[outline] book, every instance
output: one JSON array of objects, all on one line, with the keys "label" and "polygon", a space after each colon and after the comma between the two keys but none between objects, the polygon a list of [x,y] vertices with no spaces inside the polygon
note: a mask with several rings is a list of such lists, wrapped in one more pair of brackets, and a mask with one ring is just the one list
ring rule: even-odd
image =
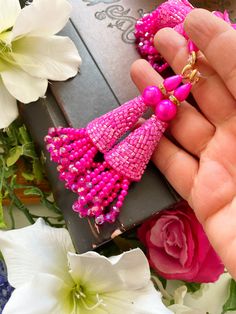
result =
[{"label": "book", "polygon": [[65,82],[51,82],[46,97],[32,104],[19,106],[21,114],[39,150],[45,158],[46,168],[56,202],[62,211],[69,231],[76,250],[81,253],[98,247],[109,241],[116,236],[134,227],[154,215],[160,210],[169,206],[178,200],[178,196],[166,181],[155,166],[150,163],[140,183],[132,184],[118,219],[114,224],[105,224],[97,227],[93,219],[81,219],[72,209],[72,205],[78,196],[65,188],[63,183],[59,181],[56,166],[50,159],[45,149],[44,138],[51,126],[70,126],[76,128],[85,127],[89,121],[111,110],[138,95],[138,91],[130,79],[129,70],[131,65],[139,56],[135,47],[134,28],[137,19],[145,13],[153,10],[161,1],[143,0],[72,0],[71,2],[73,7],[71,19],[62,32],[62,35],[71,37],[77,47],[83,62],[79,73],[76,77]]}]

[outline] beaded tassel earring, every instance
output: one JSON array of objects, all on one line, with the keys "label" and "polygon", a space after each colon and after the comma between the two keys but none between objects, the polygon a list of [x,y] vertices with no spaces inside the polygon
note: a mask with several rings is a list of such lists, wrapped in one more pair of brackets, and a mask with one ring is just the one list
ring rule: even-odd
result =
[{"label": "beaded tassel earring", "polygon": [[148,14],[146,14],[138,20],[135,26],[135,35],[137,44],[137,48],[141,56],[147,60],[151,64],[154,69],[160,73],[164,71],[169,65],[162,57],[156,49],[154,45],[154,37],[157,31],[165,27],[173,28],[184,36],[183,25],[186,15],[195,8],[186,0],[169,0],[158,6],[155,10]]},{"label": "beaded tassel earring", "polygon": [[99,163],[94,160],[98,152],[104,153],[108,150],[113,147],[117,140],[133,127],[134,127],[138,120],[148,108],[142,97],[137,97],[130,101],[110,112],[96,119],[89,123],[86,129],[62,128],[50,128],[47,136],[45,137],[46,147],[50,154],[52,162],[53,161],[59,164],[57,168],[60,173],[59,178],[66,182],[66,187],[71,189],[74,193],[80,191],[79,184],[83,182],[87,174],[95,168],[96,168]]},{"label": "beaded tassel earring", "polygon": [[[131,182],[140,180],[153,152],[169,123],[175,116],[177,112],[177,106],[188,97],[193,84],[199,80],[199,73],[194,67],[196,60],[196,48],[193,44],[189,44],[190,57],[189,62],[184,68],[181,75],[175,75],[164,80],[160,86],[150,86],[145,89],[142,95],[128,102],[122,106],[90,122],[85,129],[61,128],[51,128],[45,139],[52,160],[58,163],[59,178],[66,182],[65,187],[78,194],[79,198],[73,205],[73,210],[83,217],[94,217],[96,224],[100,225],[105,222],[112,223],[116,220],[128,191]],[[133,127],[149,106],[156,112],[149,120],[132,132],[123,141],[117,142],[125,133]],[[99,154],[103,156],[102,161],[97,158]],[[187,81],[182,85],[183,80]]]},{"label": "beaded tassel earring", "polygon": [[[157,31],[165,27],[172,28],[188,40],[187,34],[185,33],[183,25],[185,19],[188,13],[190,13],[194,8],[188,0],[169,0],[159,5],[155,10],[150,13],[145,15],[137,21],[135,28],[135,35],[137,44],[137,48],[141,56],[147,60],[152,66],[155,70],[161,73],[170,65],[166,62],[156,49],[154,45],[154,37]],[[222,12],[214,11],[213,14],[220,18],[224,20],[229,24],[236,30],[236,24],[232,24],[229,15],[227,11]]]}]

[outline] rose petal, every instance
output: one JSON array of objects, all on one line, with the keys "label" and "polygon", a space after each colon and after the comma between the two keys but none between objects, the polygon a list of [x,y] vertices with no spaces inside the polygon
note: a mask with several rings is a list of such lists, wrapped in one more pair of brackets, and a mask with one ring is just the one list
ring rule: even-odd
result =
[{"label": "rose petal", "polygon": [[0,231],[0,249],[6,262],[8,273],[8,282],[15,288],[20,287],[31,280],[37,273],[48,273],[63,279],[69,286],[71,284],[72,280],[68,272],[68,263],[66,254],[69,251],[73,252],[74,250],[68,231],[62,228],[60,229],[52,228],[46,225],[43,219],[38,219],[34,225],[20,229],[5,231]]},{"label": "rose petal", "polygon": [[79,66],[81,63],[81,59],[75,46],[69,38],[58,36],[51,36],[49,37],[26,37],[13,42],[12,48],[13,52],[12,54],[14,58],[24,71],[35,77],[53,80],[62,81],[74,76],[77,74]]},{"label": "rose petal", "polygon": [[70,296],[71,288],[66,286],[64,282],[60,279],[56,277],[49,274],[36,274],[32,279],[24,285],[17,289],[13,292],[2,313],[5,314],[40,314],[44,313],[51,314],[68,313],[68,314],[72,313],[73,308],[73,304],[70,304]]},{"label": "rose petal", "polygon": [[224,271],[224,266],[222,262],[220,260],[218,256],[212,247],[211,246],[205,256],[205,260],[199,266],[199,270],[195,277],[192,278],[192,281],[197,282],[202,282],[204,283],[213,282],[217,281],[219,277]]},{"label": "rose petal", "polygon": [[71,6],[68,1],[64,0],[55,0],[51,1],[47,0],[34,0],[32,4],[25,6],[21,11],[16,20],[15,24],[13,28],[11,40],[21,37],[25,35],[36,36],[50,36],[55,34],[63,28],[67,22],[69,18],[71,10]]},{"label": "rose petal", "polygon": [[0,129],[3,128],[7,127],[17,118],[18,114],[18,110],[16,100],[7,90],[3,84],[1,77],[0,80]]},{"label": "rose petal", "polygon": [[19,14],[21,10],[19,0],[0,0],[0,9],[1,7],[0,14],[0,33],[12,27],[15,23],[16,19]]},{"label": "rose petal", "polygon": [[143,244],[146,245],[146,237],[147,233],[151,230],[152,226],[156,223],[156,219],[154,218],[155,219],[151,219],[142,224],[138,229],[137,232],[138,237]]},{"label": "rose petal", "polygon": [[46,79],[42,79],[33,77],[28,74],[20,69],[16,67],[10,67],[6,70],[0,73],[4,84],[10,94],[18,100],[24,103],[27,103],[35,101],[40,97],[44,96],[47,89],[48,83]]}]

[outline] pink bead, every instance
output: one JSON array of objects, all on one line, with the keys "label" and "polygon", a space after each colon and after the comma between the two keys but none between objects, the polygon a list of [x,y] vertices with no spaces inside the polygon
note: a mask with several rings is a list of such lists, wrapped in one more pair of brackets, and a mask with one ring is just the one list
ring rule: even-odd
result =
[{"label": "pink bead", "polygon": [[174,95],[177,99],[181,102],[185,100],[186,100],[190,93],[192,86],[192,84],[190,83],[186,83],[188,84],[185,84],[179,87],[179,88],[175,90]]},{"label": "pink bead", "polygon": [[100,191],[101,189],[99,185],[96,185],[95,188],[96,191]]},{"label": "pink bead", "polygon": [[122,190],[121,193],[121,195],[125,196],[129,193],[125,190]]},{"label": "pink bead", "polygon": [[118,201],[116,205],[118,208],[121,208],[123,204],[123,202],[122,201]]},{"label": "pink bead", "polygon": [[119,176],[117,173],[114,177],[115,181],[118,181],[120,177]]},{"label": "pink bead", "polygon": [[105,194],[102,190],[99,194],[99,198],[103,199],[105,196]]},{"label": "pink bead", "polygon": [[127,184],[122,184],[122,188],[127,191],[129,189],[129,185]]},{"label": "pink bead", "polygon": [[143,98],[145,103],[150,106],[156,106],[161,100],[163,96],[159,88],[155,86],[150,86],[144,89],[142,96]]},{"label": "pink bead", "polygon": [[175,116],[177,112],[177,107],[174,103],[167,99],[162,101],[157,105],[155,112],[157,117],[162,121],[166,122],[172,120]]},{"label": "pink bead", "polygon": [[103,203],[103,206],[106,207],[108,206],[110,202],[107,200],[106,199]]},{"label": "pink bead", "polygon": [[183,79],[181,75],[176,75],[171,77],[170,77],[164,80],[163,84],[167,92],[173,91],[174,90],[181,84],[182,80]]},{"label": "pink bead", "polygon": [[90,192],[91,195],[94,196],[97,194],[97,193],[96,189],[92,189]]},{"label": "pink bead", "polygon": [[119,201],[124,201],[125,197],[123,195],[119,195],[118,198]]}]

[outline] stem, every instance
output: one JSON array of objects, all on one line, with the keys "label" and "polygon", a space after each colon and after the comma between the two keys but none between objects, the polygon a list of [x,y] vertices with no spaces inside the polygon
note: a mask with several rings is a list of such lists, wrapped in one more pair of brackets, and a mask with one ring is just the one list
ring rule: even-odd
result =
[{"label": "stem", "polygon": [[2,190],[3,184],[5,172],[5,164],[2,156],[0,156],[0,159],[2,164],[1,168],[2,172],[1,170],[0,183],[0,193]]},{"label": "stem", "polygon": [[9,210],[9,214],[11,221],[11,229],[15,229],[15,220],[13,214],[13,205],[14,205],[12,201],[8,209]]},{"label": "stem", "polygon": [[26,217],[31,224],[34,224],[35,222],[26,206],[21,202],[19,198],[15,195],[14,190],[11,189],[10,185],[6,182],[5,181],[4,186],[9,194],[9,195],[11,199],[13,204],[22,212],[23,212]]},{"label": "stem", "polygon": [[168,293],[164,288],[161,282],[158,277],[154,276],[151,276],[151,278],[157,286],[160,291],[165,299],[169,300],[169,301],[173,300],[173,297],[169,294]]}]

